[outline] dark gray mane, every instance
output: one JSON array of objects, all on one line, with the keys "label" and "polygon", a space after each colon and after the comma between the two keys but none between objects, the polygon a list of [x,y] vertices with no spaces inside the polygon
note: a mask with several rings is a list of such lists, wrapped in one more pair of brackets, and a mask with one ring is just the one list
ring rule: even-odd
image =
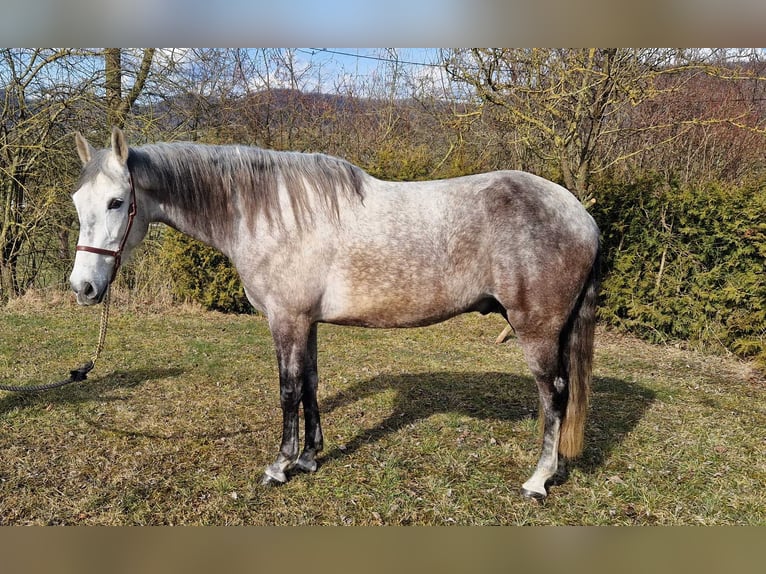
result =
[{"label": "dark gray mane", "polygon": [[283,223],[278,191],[281,182],[288,190],[293,213],[298,224],[302,226],[313,221],[312,195],[316,198],[313,209],[321,209],[330,217],[337,218],[340,199],[354,200],[363,198],[363,170],[343,160],[326,155],[291,152],[279,152],[244,146],[219,146],[185,143],[159,143],[130,149],[128,164],[136,185],[152,193],[159,201],[178,206],[196,223],[208,227],[239,212],[247,216],[263,215],[269,222]]}]

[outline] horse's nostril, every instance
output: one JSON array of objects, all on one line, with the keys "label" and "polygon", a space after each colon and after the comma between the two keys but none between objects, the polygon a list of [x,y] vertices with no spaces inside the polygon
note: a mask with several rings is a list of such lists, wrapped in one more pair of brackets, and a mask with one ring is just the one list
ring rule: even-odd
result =
[{"label": "horse's nostril", "polygon": [[79,298],[84,299],[93,299],[97,296],[97,291],[93,283],[86,281],[78,282],[72,282],[72,288],[75,293]]},{"label": "horse's nostril", "polygon": [[82,295],[88,298],[91,298],[95,296],[96,291],[92,283],[86,282],[82,291]]}]

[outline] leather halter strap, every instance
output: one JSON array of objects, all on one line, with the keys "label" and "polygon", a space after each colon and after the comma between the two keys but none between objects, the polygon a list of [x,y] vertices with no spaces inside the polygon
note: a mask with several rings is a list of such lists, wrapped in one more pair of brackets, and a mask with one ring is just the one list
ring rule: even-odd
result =
[{"label": "leather halter strap", "polygon": [[110,256],[114,258],[114,266],[110,282],[113,282],[116,277],[117,272],[121,264],[121,257],[134,221],[137,209],[135,189],[132,175],[129,174],[131,193],[127,225],[123,236],[117,250],[109,250],[101,248],[78,244],[75,251],[82,251],[102,255]]}]

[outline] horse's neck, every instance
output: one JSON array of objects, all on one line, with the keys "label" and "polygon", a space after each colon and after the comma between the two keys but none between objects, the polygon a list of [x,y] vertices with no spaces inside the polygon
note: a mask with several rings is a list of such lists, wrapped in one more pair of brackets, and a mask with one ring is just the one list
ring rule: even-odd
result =
[{"label": "horse's neck", "polygon": [[[213,247],[225,252],[227,243],[228,233],[224,234],[222,228],[218,234],[212,229],[200,226],[190,217],[190,213],[180,206],[171,204],[163,204],[160,209],[160,214],[154,220],[164,223],[186,235]],[[221,221],[221,226],[225,223]]]},{"label": "horse's neck", "polygon": [[[189,236],[228,254],[232,235],[232,226],[236,223],[225,217],[209,217],[203,220],[200,214],[201,210],[199,206],[167,190],[163,190],[159,194],[150,193],[150,217],[152,221],[161,222]],[[186,174],[180,172],[177,176],[182,182]],[[206,189],[207,194],[217,193],[216,189]]]}]

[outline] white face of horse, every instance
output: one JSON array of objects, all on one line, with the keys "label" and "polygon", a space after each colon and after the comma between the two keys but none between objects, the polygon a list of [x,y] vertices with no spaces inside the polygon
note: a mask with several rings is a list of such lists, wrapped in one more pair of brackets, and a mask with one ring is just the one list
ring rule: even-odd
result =
[{"label": "white face of horse", "polygon": [[[70,278],[70,283],[80,305],[92,305],[101,302],[113,278],[120,259],[125,259],[130,249],[142,238],[146,228],[146,224],[132,226],[144,229],[142,233],[139,229],[129,229],[129,211],[131,207],[131,189],[130,176],[127,166],[128,149],[121,131],[115,130],[112,135],[112,150],[97,152],[78,133],[76,138],[78,153],[85,167],[80,188],[72,196],[79,217],[80,231],[74,265]],[[125,243],[126,233],[131,239]]]}]

